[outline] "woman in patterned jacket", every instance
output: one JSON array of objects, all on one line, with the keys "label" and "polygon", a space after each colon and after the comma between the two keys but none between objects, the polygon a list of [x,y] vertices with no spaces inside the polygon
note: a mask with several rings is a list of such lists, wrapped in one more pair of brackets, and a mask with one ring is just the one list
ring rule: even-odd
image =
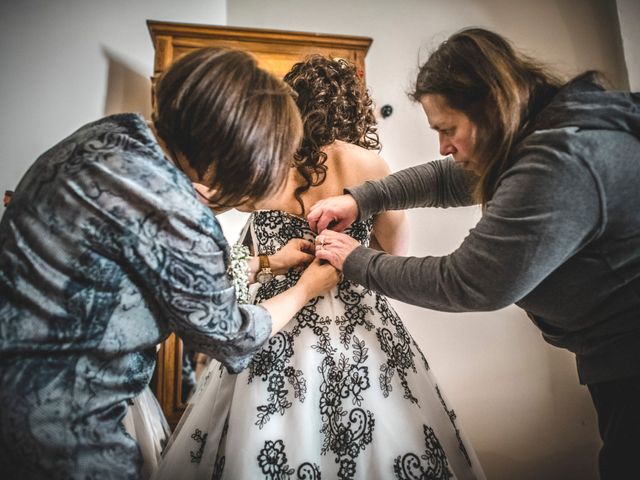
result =
[{"label": "woman in patterned jacket", "polygon": [[[39,157],[21,180],[0,224],[0,469],[6,478],[37,479],[99,478],[138,479],[141,455],[135,442],[123,432],[121,422],[128,402],[148,385],[155,363],[155,346],[173,330],[199,350],[219,360],[231,371],[241,371],[272,333],[277,331],[309,300],[336,283],[337,275],[332,267],[312,263],[297,286],[261,306],[239,304],[227,271],[230,250],[211,208],[225,208],[271,195],[283,185],[301,133],[300,118],[287,86],[260,68],[249,54],[227,49],[205,48],[182,57],[164,75],[157,86],[155,115],[151,127],[137,114],[117,114],[83,126]],[[270,260],[277,274],[314,258],[305,251],[305,241],[292,242]]]}]

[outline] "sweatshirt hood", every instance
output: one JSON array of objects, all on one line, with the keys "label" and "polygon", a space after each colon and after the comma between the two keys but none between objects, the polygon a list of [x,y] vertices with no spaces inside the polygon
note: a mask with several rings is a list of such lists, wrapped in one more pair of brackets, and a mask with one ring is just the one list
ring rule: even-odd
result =
[{"label": "sweatshirt hood", "polygon": [[593,73],[586,73],[572,80],[562,87],[547,106],[541,111],[533,123],[534,130],[541,129],[572,127],[589,130],[610,130],[627,132],[640,139],[640,93],[606,91],[597,82]]}]

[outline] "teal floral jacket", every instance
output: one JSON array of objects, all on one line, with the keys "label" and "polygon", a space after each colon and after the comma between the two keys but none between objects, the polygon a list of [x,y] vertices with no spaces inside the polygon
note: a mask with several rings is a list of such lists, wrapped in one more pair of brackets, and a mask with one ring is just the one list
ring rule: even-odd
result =
[{"label": "teal floral jacket", "polygon": [[130,113],[107,117],[83,127],[39,157],[20,182],[0,224],[0,471],[9,478],[137,478],[140,461],[137,444],[123,432],[120,423],[129,400],[140,393],[150,380],[155,362],[155,346],[174,330],[194,348],[222,361],[232,373],[242,370],[271,333],[271,318],[261,306],[239,305],[225,269],[230,249],[213,214],[199,203],[191,183],[165,156],[142,117]]}]

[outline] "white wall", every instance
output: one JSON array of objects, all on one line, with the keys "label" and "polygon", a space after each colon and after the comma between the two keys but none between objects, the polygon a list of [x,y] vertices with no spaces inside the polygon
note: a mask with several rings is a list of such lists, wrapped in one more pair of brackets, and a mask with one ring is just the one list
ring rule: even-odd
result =
[{"label": "white wall", "polygon": [[85,123],[99,118],[107,113],[132,110],[146,114],[150,111],[149,80],[153,67],[153,48],[146,24],[147,19],[219,24],[226,24],[226,0],[108,0],[13,0],[0,3],[0,103],[2,107],[0,125],[0,191],[13,189],[30,164],[49,147]]},{"label": "white wall", "polygon": [[[384,155],[394,170],[437,157],[437,139],[427,131],[424,115],[405,97],[417,68],[429,48],[464,26],[477,25],[497,30],[531,53],[547,60],[569,74],[593,67],[606,71],[615,85],[625,89],[628,85],[624,70],[614,3],[606,0],[482,0],[395,0],[318,1],[314,0],[136,0],[24,0],[0,3],[0,103],[2,111],[0,134],[0,190],[12,189],[33,160],[48,147],[83,124],[110,112],[132,110],[148,113],[148,78],[152,70],[153,52],[145,19],[223,24],[285,29],[373,36],[374,42],[367,58],[367,77],[378,105],[389,103],[395,108],[394,114],[380,124]],[[578,385],[572,355],[546,345],[521,311],[514,306],[495,313],[448,315],[396,303],[398,309],[426,355],[472,441],[490,479],[594,479],[598,441],[594,415],[586,389]],[[444,211],[411,211],[413,228],[412,253],[418,255],[450,253],[461,241],[480,215],[475,208]],[[630,36],[638,24],[637,9],[627,10],[635,0],[618,0],[620,11],[625,13],[623,33]],[[238,227],[231,216],[229,232]]]},{"label": "white wall", "polygon": [[636,0],[617,0],[617,6],[624,51],[624,56],[627,68],[630,90],[636,92],[640,91],[640,52],[638,48],[640,45],[640,1]]},{"label": "white wall", "polygon": [[[420,62],[426,58],[428,51],[453,32],[466,26],[483,26],[504,34],[530,54],[546,60],[569,75],[590,67],[603,70],[617,87],[627,88],[614,3],[603,0],[541,0],[534,2],[506,0],[459,0],[444,2],[437,0],[350,0],[270,0],[233,0],[228,2],[228,25],[370,36],[374,41],[366,60],[367,78],[377,105],[389,104],[394,107],[394,115],[381,121],[380,130],[384,156],[395,170],[438,157],[436,137],[427,130],[424,114],[406,98]],[[399,312],[424,352],[475,447],[489,479],[548,480],[597,479],[597,453],[599,445],[595,416],[587,389],[578,384],[574,358],[570,353],[547,345],[522,311],[514,307],[490,313],[446,314],[395,303]],[[412,237],[411,253],[417,255],[442,255],[455,249],[480,216],[476,208],[411,211]]]}]

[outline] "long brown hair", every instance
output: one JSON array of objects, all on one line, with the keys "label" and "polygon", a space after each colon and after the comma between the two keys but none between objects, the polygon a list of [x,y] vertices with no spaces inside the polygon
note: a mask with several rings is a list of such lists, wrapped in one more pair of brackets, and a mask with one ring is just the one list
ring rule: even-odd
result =
[{"label": "long brown hair", "polygon": [[302,142],[294,157],[295,167],[306,182],[295,190],[294,194],[304,214],[304,205],[300,196],[311,187],[321,185],[326,177],[326,154],[320,150],[338,139],[368,149],[380,149],[372,101],[355,66],[343,59],[334,59],[319,55],[313,55],[294,65],[283,79],[297,94],[296,102],[302,116],[304,131]]},{"label": "long brown hair", "polygon": [[183,154],[201,179],[208,173],[212,173],[209,187],[215,191],[210,200],[213,204],[232,207],[251,199],[261,199],[277,191],[286,181],[291,158],[298,147],[302,132],[300,115],[287,85],[266,71],[258,67],[256,60],[250,55],[242,51],[216,47],[210,47],[196,50],[178,59],[162,76],[156,90],[156,103],[153,121],[158,134],[171,150]]},{"label": "long brown hair", "polygon": [[511,150],[524,134],[530,122],[558,91],[564,82],[544,65],[525,55],[515,51],[507,40],[494,32],[479,28],[467,28],[453,35],[436,49],[420,69],[413,92],[409,95],[418,102],[425,94],[437,94],[442,96],[450,108],[463,112],[477,127],[477,142],[475,154],[482,159],[475,194],[477,200],[485,206],[495,192],[500,175],[512,164]]}]

